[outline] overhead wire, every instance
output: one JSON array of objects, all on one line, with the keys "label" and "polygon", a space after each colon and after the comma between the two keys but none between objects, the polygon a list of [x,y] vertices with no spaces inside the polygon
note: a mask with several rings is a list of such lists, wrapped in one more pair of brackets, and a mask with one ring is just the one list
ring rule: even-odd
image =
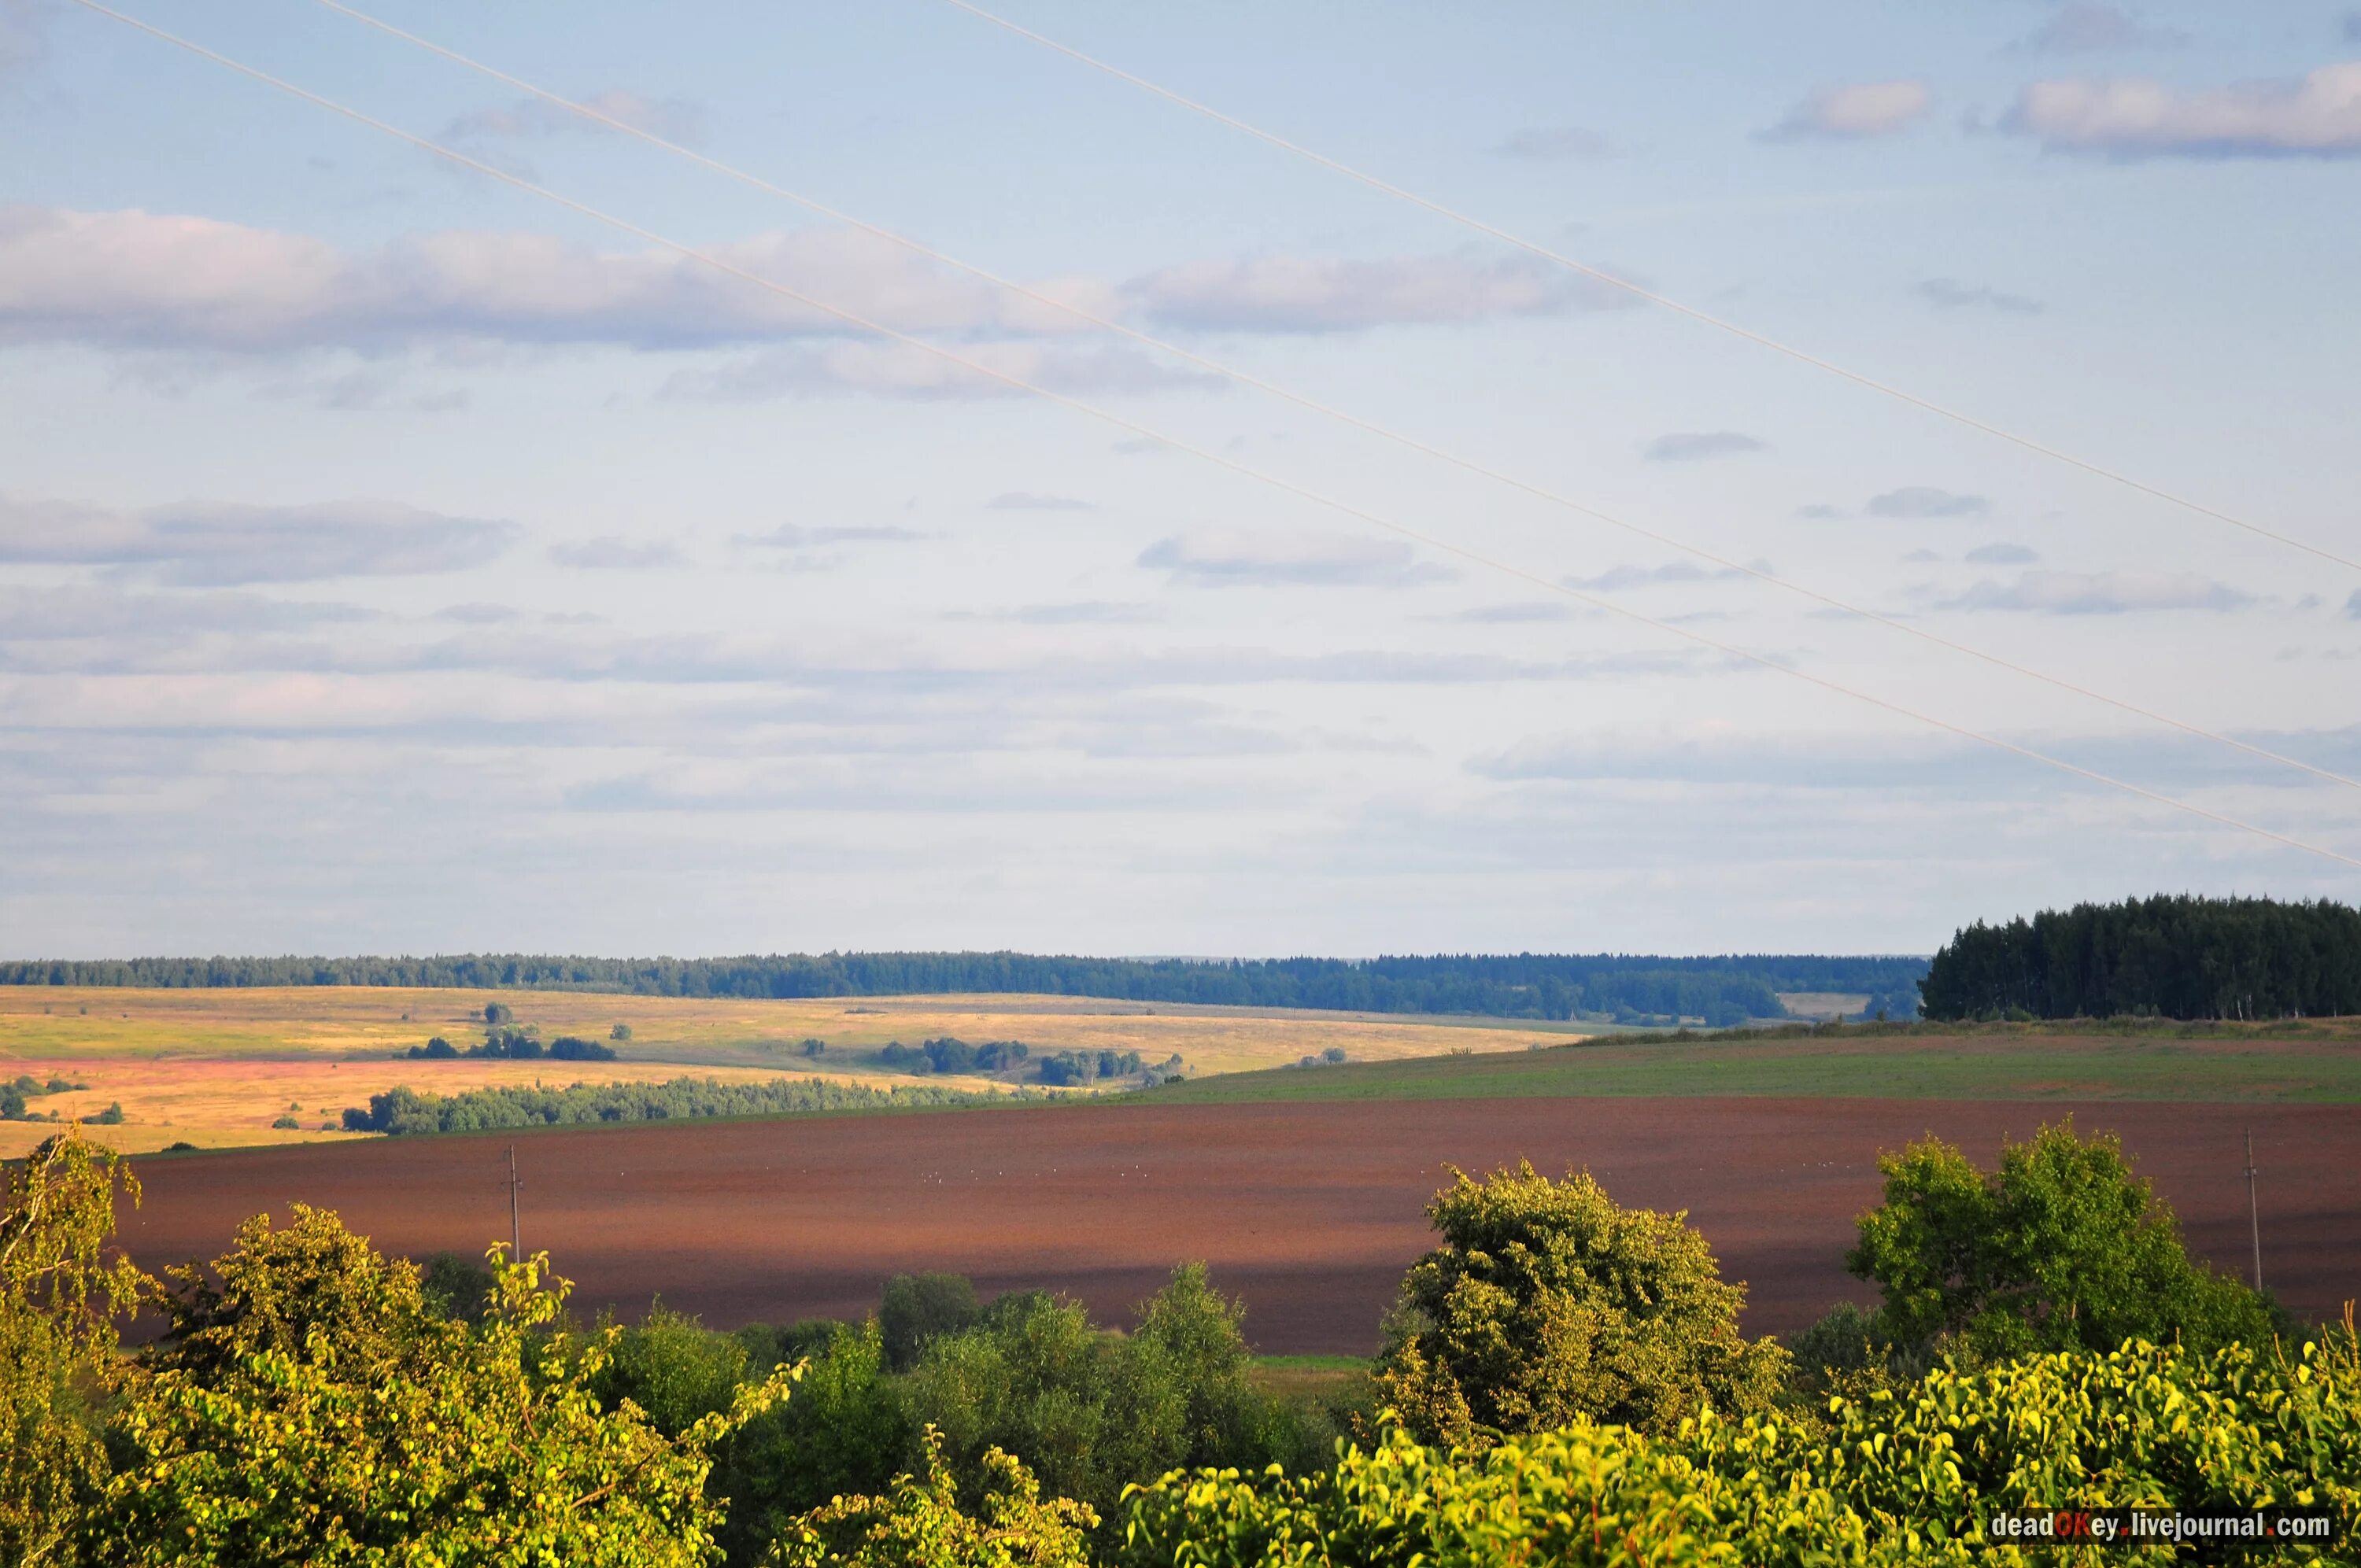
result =
[{"label": "overhead wire", "polygon": [[1690,304],[1614,272],[1582,260],[1310,148],[1016,22],[970,0],[942,0],[947,5],[1011,34],[1253,138],[1485,236],[1712,328],[1986,435],[2196,514],[2361,574],[2361,560],[2255,522],[2175,491],[2009,429]]},{"label": "overhead wire", "polygon": [[1581,500],[1315,398],[972,262],[673,140],[599,107],[566,96],[337,0],[313,0],[320,6],[592,123],[622,134],[711,171],[1092,325],[1306,410],[1582,516],[1688,554],[1718,567],[2017,674],[2171,729],[2343,786],[2361,790],[2361,780],[2108,694],[1843,598],[1585,503]]},{"label": "overhead wire", "polygon": [[1934,729],[2191,816],[2361,871],[2361,859],[2170,795],[1812,673],[1774,658],[1638,610],[1422,530],[1180,438],[1122,414],[891,326],[422,136],[95,0],[72,0],[83,8],[366,127],[656,247],[856,327],[1270,488],[1441,552],[1665,634]]}]

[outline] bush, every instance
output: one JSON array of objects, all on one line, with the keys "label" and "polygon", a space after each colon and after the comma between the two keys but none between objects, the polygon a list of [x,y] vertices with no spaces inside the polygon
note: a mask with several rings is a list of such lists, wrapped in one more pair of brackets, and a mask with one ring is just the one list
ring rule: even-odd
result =
[{"label": "bush", "polygon": [[1072,1051],[1055,1053],[1041,1059],[1038,1073],[1042,1082],[1056,1085],[1086,1085],[1102,1079],[1137,1074],[1145,1071],[1145,1061],[1138,1051],[1118,1052],[1110,1049],[1096,1051]]},{"label": "bush", "polygon": [[710,1491],[730,1499],[721,1538],[732,1563],[752,1563],[789,1529],[793,1518],[839,1497],[879,1491],[908,1465],[916,1434],[901,1390],[888,1372],[878,1322],[873,1318],[859,1325],[829,1324],[818,1346],[791,1359],[807,1362],[792,1399],[751,1420],[721,1448]]},{"label": "bush", "polygon": [[1090,1568],[1085,1535],[1100,1522],[1087,1506],[1061,1498],[1041,1499],[1039,1484],[1020,1462],[996,1448],[984,1454],[972,1490],[979,1496],[972,1513],[962,1508],[955,1479],[941,1463],[939,1435],[929,1429],[923,1438],[925,1479],[906,1473],[895,1476],[888,1497],[844,1496],[793,1522],[770,1561],[779,1568]]},{"label": "bush", "polygon": [[493,1272],[483,1261],[447,1250],[430,1255],[420,1266],[420,1291],[430,1308],[443,1315],[467,1323],[479,1322],[487,1312],[496,1280]]},{"label": "bush", "polygon": [[1859,1244],[1847,1254],[1848,1269],[1881,1288],[1878,1332],[1901,1346],[1925,1346],[1956,1337],[1987,1358],[2072,1348],[2101,1351],[2132,1338],[2180,1342],[2202,1351],[2235,1342],[2261,1344],[2287,1327],[2271,1299],[2190,1259],[2174,1214],[2133,1171],[2118,1139],[2106,1134],[2081,1141],[2070,1119],[2022,1143],[2004,1144],[1998,1171],[1981,1173],[1958,1148],[1932,1137],[1881,1158],[1885,1202],[1859,1220]]},{"label": "bush", "polygon": [[294,1115],[283,1113],[273,1121],[271,1127],[275,1130],[294,1130],[300,1128],[301,1123]]},{"label": "bush", "polygon": [[631,1026],[625,1023],[618,1022],[611,1026],[609,1036],[610,1040],[618,1042],[630,1042],[633,1036]]},{"label": "bush", "polygon": [[91,1119],[94,1124],[105,1125],[118,1125],[126,1123],[126,1116],[119,1102],[111,1102],[107,1107]]},{"label": "bush", "polygon": [[1426,1210],[1444,1243],[1411,1269],[1375,1376],[1383,1396],[1419,1436],[1461,1445],[1555,1427],[1585,1416],[1667,1432],[1705,1407],[1741,1412],[1764,1408],[1784,1382],[1788,1357],[1772,1340],[1744,1341],[1736,1331],[1745,1288],[1723,1283],[1705,1239],[1676,1214],[1619,1208],[1587,1173],[1553,1182],[1522,1162],[1479,1183],[1461,1172]]},{"label": "bush", "polygon": [[973,1285],[962,1276],[946,1273],[895,1276],[884,1285],[878,1317],[885,1362],[895,1372],[906,1372],[915,1365],[929,1341],[971,1327],[983,1314]]},{"label": "bush", "polygon": [[459,1054],[447,1039],[440,1036],[432,1037],[423,1047],[413,1047],[409,1053],[410,1058],[430,1059],[455,1059]]},{"label": "bush", "polygon": [[495,1027],[513,1022],[514,1014],[512,1008],[502,1003],[490,1003],[486,1004],[482,1011],[484,1021],[489,1027]]},{"label": "bush", "polygon": [[1183,1563],[1214,1568],[1286,1562],[1378,1568],[1517,1563],[1918,1565],[2043,1561],[1991,1545],[1984,1523],[1995,1510],[2144,1505],[2245,1511],[2270,1499],[2324,1507],[2349,1522],[2361,1504],[2361,1357],[2349,1332],[2283,1358],[2236,1347],[2210,1356],[2134,1343],[2103,1356],[2076,1350],[1972,1371],[1938,1368],[1907,1395],[1830,1399],[1823,1420],[1802,1425],[1766,1414],[1733,1420],[1709,1411],[1661,1437],[1581,1420],[1560,1431],[1508,1440],[1480,1455],[1426,1448],[1397,1431],[1372,1451],[1347,1448],[1332,1472],[1297,1478],[1248,1476],[1235,1469],[1172,1475],[1134,1496],[1120,1564],[1132,1568]]},{"label": "bush", "polygon": [[548,1054],[553,1060],[603,1061],[616,1059],[617,1054],[611,1047],[576,1036],[561,1036],[549,1044]]},{"label": "bush", "polygon": [[671,1311],[657,1302],[641,1323],[615,1333],[609,1363],[592,1386],[609,1403],[628,1398],[660,1432],[676,1438],[699,1420],[728,1409],[748,1370],[747,1345],[733,1336],[707,1330],[696,1318]]},{"label": "bush", "polygon": [[824,1054],[826,1047],[825,1040],[816,1037],[806,1037],[799,1044],[797,1048],[802,1056],[808,1058],[818,1058]]}]

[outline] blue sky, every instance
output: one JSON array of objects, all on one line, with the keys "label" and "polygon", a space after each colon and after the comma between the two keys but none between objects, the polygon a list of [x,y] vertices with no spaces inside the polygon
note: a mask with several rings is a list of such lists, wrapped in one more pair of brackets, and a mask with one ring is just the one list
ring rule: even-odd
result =
[{"label": "blue sky", "polygon": [[[2054,773],[1553,594],[1557,582],[1814,674],[2348,855],[2361,854],[2361,793],[2191,738],[1794,598],[1209,375],[546,107],[303,0],[125,6],[211,47],[662,234],[1266,474],[1531,573],[1512,577],[895,346],[245,80],[61,0],[7,0],[0,27],[0,814],[10,825],[0,949],[17,955],[519,948],[646,953],[894,946],[1246,954],[1499,948],[1928,950],[1964,920],[2163,888],[2353,898],[2351,868]],[[1995,0],[1944,7],[1097,6],[1035,0],[1013,18],[1282,134],[1734,322],[2347,557],[2359,552],[2361,14],[2333,5],[2122,7]],[[2340,568],[1883,399],[1390,201],[929,0],[849,7],[388,4],[383,17],[950,254],[1543,488],[1934,633],[2332,770],[2361,774],[2361,582]]]}]

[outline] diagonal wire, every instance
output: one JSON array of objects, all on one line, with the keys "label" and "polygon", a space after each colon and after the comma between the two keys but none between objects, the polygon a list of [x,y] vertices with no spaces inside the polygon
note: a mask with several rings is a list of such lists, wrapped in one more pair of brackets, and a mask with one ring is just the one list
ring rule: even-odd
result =
[{"label": "diagonal wire", "polygon": [[1817,589],[1619,516],[1333,405],[954,256],[663,137],[595,106],[561,94],[335,0],[314,0],[324,7],[596,124],[620,132],[743,184],[1091,324],[1309,411],[1583,516],[1672,548],[1723,569],[2077,696],[2349,788],[2361,789],[2361,780],[2112,696]]},{"label": "diagonal wire", "polygon": [[962,12],[1213,121],[1486,236],[1713,328],[1963,426],[2172,505],[2359,573],[2361,561],[2271,529],[1982,419],[1693,306],[1610,271],[1582,261],[1280,136],[1008,19],[968,0],[943,0]]},{"label": "diagonal wire", "polygon": [[1932,715],[1599,597],[1184,440],[1124,415],[879,322],[382,120],[95,0],[72,0],[78,5],[279,91],[654,246],[868,332],[1246,478],[1441,552],[1665,634],[1950,734],[2195,817],[2360,871],[2361,857],[2347,855]]}]

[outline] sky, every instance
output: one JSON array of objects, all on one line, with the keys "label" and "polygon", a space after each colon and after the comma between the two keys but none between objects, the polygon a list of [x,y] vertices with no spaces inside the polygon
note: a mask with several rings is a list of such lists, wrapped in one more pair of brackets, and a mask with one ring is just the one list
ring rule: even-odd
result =
[{"label": "sky", "polygon": [[[835,219],[532,98],[309,0],[119,0],[137,16],[579,204],[566,208],[60,0],[0,3],[0,956],[519,950],[643,955],[900,948],[1252,956],[1480,950],[1928,952],[1966,922],[2160,890],[2354,899],[2361,872],[2219,819],[2361,857],[2361,792],[1978,659],[1960,648],[2338,773],[2361,776],[2361,573],[1850,383],[1291,156],[937,0],[844,6],[381,0],[380,18],[835,210]],[[2106,469],[2348,559],[2361,554],[2361,12],[2336,5],[1566,5],[1004,0],[1009,19],[1587,266]],[[846,222],[879,226],[1049,298],[1019,295]],[[1091,327],[1060,301],[1196,356]]]}]

